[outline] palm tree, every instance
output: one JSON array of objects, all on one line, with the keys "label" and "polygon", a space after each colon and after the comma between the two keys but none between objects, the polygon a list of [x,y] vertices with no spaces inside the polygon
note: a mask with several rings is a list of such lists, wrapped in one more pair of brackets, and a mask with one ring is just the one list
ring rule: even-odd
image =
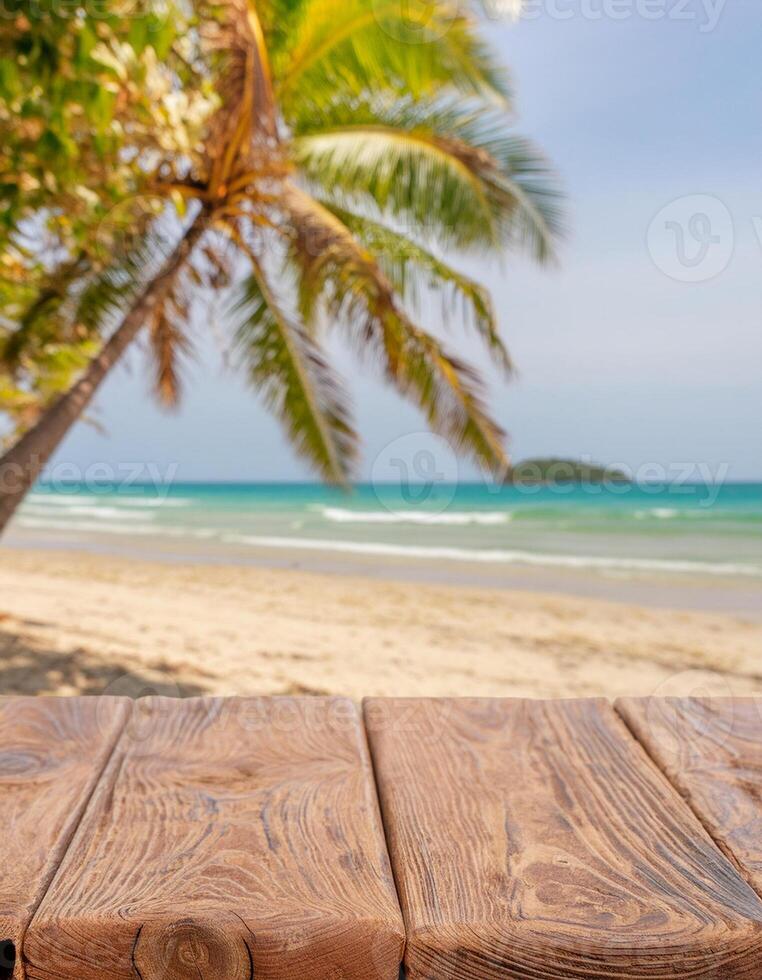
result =
[{"label": "palm tree", "polygon": [[[144,326],[148,330],[159,400],[171,406],[179,396],[179,361],[189,348],[186,327],[192,297],[232,289],[230,312],[238,363],[281,421],[297,450],[324,479],[343,485],[351,478],[359,444],[344,391],[323,349],[329,329],[379,367],[392,385],[422,408],[430,426],[486,467],[501,471],[506,465],[502,431],[484,405],[479,375],[417,321],[421,291],[440,293],[445,313],[454,309],[477,330],[497,364],[511,371],[487,290],[441,258],[448,251],[492,255],[506,249],[526,249],[541,262],[551,257],[560,229],[559,197],[542,155],[506,127],[511,98],[507,79],[480,38],[474,16],[444,0],[405,6],[392,0],[226,0],[208,11],[208,43],[224,60],[217,87],[221,106],[210,126],[203,162],[179,175],[172,160],[158,166],[150,187],[178,229],[173,249],[157,246],[155,219],[139,222],[125,251],[100,270],[74,260],[56,274],[57,309],[108,339],[77,381],[0,460],[0,531],[111,369]],[[11,360],[26,341],[23,321],[6,347]],[[184,220],[173,202],[183,200]]]}]

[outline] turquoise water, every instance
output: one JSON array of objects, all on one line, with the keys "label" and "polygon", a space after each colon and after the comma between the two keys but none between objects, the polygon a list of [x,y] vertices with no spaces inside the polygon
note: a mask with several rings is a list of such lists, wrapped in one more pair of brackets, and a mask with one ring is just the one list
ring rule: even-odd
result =
[{"label": "turquoise water", "polygon": [[119,553],[129,550],[170,552],[176,557],[261,561],[263,553],[340,556],[454,565],[467,562],[480,565],[591,569],[618,575],[736,576],[747,580],[762,578],[762,484],[609,486],[495,487],[481,484],[361,485],[348,494],[313,484],[174,484],[169,486],[38,485],[16,515],[8,543],[92,548]]}]

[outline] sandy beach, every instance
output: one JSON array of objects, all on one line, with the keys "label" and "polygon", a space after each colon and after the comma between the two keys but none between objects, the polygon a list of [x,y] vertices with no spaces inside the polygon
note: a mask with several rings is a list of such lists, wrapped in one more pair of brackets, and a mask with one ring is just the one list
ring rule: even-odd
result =
[{"label": "sandy beach", "polygon": [[5,694],[278,694],[416,695],[529,696],[539,697],[695,694],[736,695],[762,693],[762,623],[741,615],[672,610],[577,596],[314,573],[274,568],[179,564],[65,552],[4,549],[0,554],[0,693]]}]

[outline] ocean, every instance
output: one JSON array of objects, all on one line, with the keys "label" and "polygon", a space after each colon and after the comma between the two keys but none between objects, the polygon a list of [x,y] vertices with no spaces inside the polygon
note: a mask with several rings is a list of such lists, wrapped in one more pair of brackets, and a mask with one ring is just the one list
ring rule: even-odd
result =
[{"label": "ocean", "polygon": [[762,483],[617,485],[491,486],[482,484],[358,485],[349,494],[316,484],[243,484],[177,483],[170,485],[37,485],[17,513],[6,538],[8,545],[84,549],[109,553],[168,557],[178,560],[297,564],[308,567],[334,567],[337,562],[390,563],[445,569],[457,578],[457,567],[578,570],[619,577],[734,579],[756,585],[762,578]]}]

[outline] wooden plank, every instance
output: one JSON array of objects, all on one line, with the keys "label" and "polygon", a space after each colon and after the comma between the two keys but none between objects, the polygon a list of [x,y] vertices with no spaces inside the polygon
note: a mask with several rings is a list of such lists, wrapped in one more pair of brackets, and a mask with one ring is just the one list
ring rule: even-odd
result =
[{"label": "wooden plank", "polygon": [[759,980],[762,968],[762,903],[710,839],[682,799],[674,792],[608,704],[601,701],[541,702],[506,700],[380,700],[366,701],[365,712],[385,826],[408,935],[406,962],[408,980],[573,980],[689,977],[693,980]]},{"label": "wooden plank", "polygon": [[355,705],[343,699],[191,699],[182,701],[154,698],[140,701],[55,880],[30,927],[25,947],[29,980],[250,980],[334,980],[396,980],[405,936],[383,835],[364,732]]},{"label": "wooden plank", "polygon": [[0,820],[2,867],[0,874],[0,978],[23,977],[22,948],[26,929],[54,874],[128,714],[127,699],[61,698],[5,698],[0,698]]},{"label": "wooden plank", "polygon": [[734,860],[757,893],[762,895],[762,699],[702,698],[668,699],[623,699],[617,702],[617,709],[659,767],[687,801],[721,849]]}]

